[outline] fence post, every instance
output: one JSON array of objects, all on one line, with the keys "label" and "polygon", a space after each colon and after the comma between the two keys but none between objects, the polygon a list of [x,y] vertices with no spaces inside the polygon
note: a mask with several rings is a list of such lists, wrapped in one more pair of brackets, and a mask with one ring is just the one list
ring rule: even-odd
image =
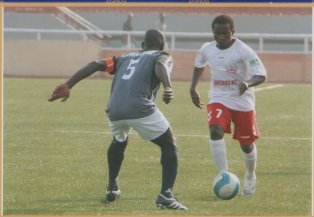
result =
[{"label": "fence post", "polygon": [[171,50],[174,50],[175,48],[175,34],[171,34]]},{"label": "fence post", "polygon": [[36,35],[38,36],[36,37],[38,41],[41,40],[42,36],[41,38],[41,32],[39,30]]},{"label": "fence post", "polygon": [[308,52],[309,50],[309,42],[308,37],[304,36],[304,52]]},{"label": "fence post", "polygon": [[259,37],[259,52],[263,52],[264,48],[263,50],[264,44],[264,40],[262,35],[260,36]]}]

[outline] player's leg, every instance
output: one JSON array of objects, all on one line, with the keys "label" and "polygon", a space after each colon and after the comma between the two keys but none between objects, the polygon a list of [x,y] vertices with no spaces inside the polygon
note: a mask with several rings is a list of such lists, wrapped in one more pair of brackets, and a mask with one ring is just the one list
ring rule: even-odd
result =
[{"label": "player's leg", "polygon": [[163,193],[169,190],[172,191],[175,181],[177,173],[178,163],[177,147],[175,143],[175,142],[171,128],[167,128],[169,129],[163,134],[157,138],[151,141],[159,146],[161,150],[161,157],[160,162],[162,166],[162,180],[161,193]]},{"label": "player's leg", "polygon": [[260,135],[259,130],[258,132],[254,111],[245,112],[233,111],[233,121],[235,125],[235,132],[233,138],[238,140],[240,144],[241,149],[243,153],[244,159],[245,168],[246,170],[244,180],[242,193],[245,195],[250,195],[255,193],[256,181],[256,172],[257,154],[257,150],[256,146],[254,142]]},{"label": "player's leg", "polygon": [[214,125],[210,126],[210,141],[212,158],[213,158],[217,168],[220,173],[227,171],[228,171],[227,154],[226,145],[225,141],[223,137],[224,133],[224,129],[219,125]]},{"label": "player's leg", "polygon": [[208,117],[208,121],[210,134],[210,138],[211,152],[217,168],[220,173],[223,172],[228,171],[227,155],[226,144],[224,138],[224,134],[225,132],[230,133],[231,114],[228,108],[227,108],[221,104],[215,103],[211,104],[210,103],[207,107]]},{"label": "player's leg", "polygon": [[241,148],[243,152],[244,158],[245,169],[246,169],[244,180],[242,193],[245,195],[250,195],[255,193],[256,183],[256,169],[257,153],[257,149],[254,143],[248,145],[246,144],[241,144]]},{"label": "player's leg", "polygon": [[128,143],[128,135],[130,131],[130,127],[124,125],[123,121],[118,121],[116,122],[109,122],[109,127],[113,135],[113,139],[110,144],[107,151],[108,171],[109,169],[108,175],[109,173],[108,178],[109,179],[106,193],[106,202],[111,202],[116,200],[121,194],[121,192],[118,185],[118,177],[124,157],[124,153]]},{"label": "player's leg", "polygon": [[119,188],[118,185],[118,177],[120,170],[124,157],[124,152],[126,147],[128,143],[128,139],[122,142],[118,142],[114,137],[107,151],[107,156],[109,173],[108,178],[109,180],[107,188],[107,195],[106,197],[107,201],[113,201],[118,197],[119,197],[121,193]]},{"label": "player's leg", "polygon": [[160,193],[156,199],[156,203],[158,207],[162,208],[166,207],[167,208],[174,209],[187,210],[187,208],[177,201],[172,192],[175,182],[177,174],[178,162],[177,147],[175,143],[175,139],[172,132],[171,128],[169,127],[166,132],[157,138],[151,141],[156,144],[161,148],[161,154],[162,176],[162,184]]},{"label": "player's leg", "polygon": [[169,123],[161,112],[159,110],[153,114],[145,118],[134,120],[132,124],[133,129],[136,130],[143,139],[148,140],[159,146],[161,150],[161,155],[162,177],[161,192],[157,198],[156,203],[158,207],[164,207],[172,209],[177,209],[186,210],[187,208],[177,201],[172,192],[177,175],[178,163],[177,145],[176,145],[174,136]]}]

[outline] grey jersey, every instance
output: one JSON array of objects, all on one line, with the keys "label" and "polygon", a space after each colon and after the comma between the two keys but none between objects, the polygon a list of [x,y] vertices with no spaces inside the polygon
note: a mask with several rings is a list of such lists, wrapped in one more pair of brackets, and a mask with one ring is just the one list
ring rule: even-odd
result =
[{"label": "grey jersey", "polygon": [[111,94],[106,111],[108,116],[111,121],[115,121],[125,119],[136,119],[146,117],[152,114],[156,111],[155,99],[161,82],[157,77],[155,73],[155,66],[158,56],[165,52],[159,51],[140,51],[119,57],[117,60],[115,72],[115,76],[112,82],[111,90]]}]

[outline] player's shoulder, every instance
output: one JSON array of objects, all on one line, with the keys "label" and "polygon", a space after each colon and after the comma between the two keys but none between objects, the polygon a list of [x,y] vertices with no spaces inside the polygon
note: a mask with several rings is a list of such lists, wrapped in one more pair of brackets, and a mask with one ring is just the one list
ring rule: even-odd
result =
[{"label": "player's shoulder", "polygon": [[141,50],[136,53],[139,53],[141,55],[146,55],[157,56],[164,55],[169,56],[171,55],[167,52],[162,50]]},{"label": "player's shoulder", "polygon": [[236,39],[236,40],[234,44],[237,48],[237,49],[246,51],[250,51],[250,52],[254,50],[247,44],[241,40],[237,38]]},{"label": "player's shoulder", "polygon": [[212,42],[207,42],[202,45],[200,49],[201,52],[207,50],[208,50],[216,46],[216,42],[214,41],[210,41]]},{"label": "player's shoulder", "polygon": [[160,51],[159,56],[164,56],[171,57],[171,54],[165,51]]},{"label": "player's shoulder", "polygon": [[255,56],[256,54],[256,52],[247,44],[241,40],[240,39],[236,39],[235,43],[234,44],[238,53],[239,54],[244,57]]},{"label": "player's shoulder", "polygon": [[204,43],[201,47],[201,49],[209,48],[215,46],[216,46],[216,42],[215,41],[212,41]]},{"label": "player's shoulder", "polygon": [[171,63],[173,62],[173,58],[172,58],[171,54],[165,51],[160,51],[160,52],[157,58],[157,62],[167,62]]},{"label": "player's shoulder", "polygon": [[168,60],[172,59],[172,58],[171,54],[165,51],[161,50],[162,51],[157,51],[159,52],[155,53],[157,56],[157,61],[161,61]]}]

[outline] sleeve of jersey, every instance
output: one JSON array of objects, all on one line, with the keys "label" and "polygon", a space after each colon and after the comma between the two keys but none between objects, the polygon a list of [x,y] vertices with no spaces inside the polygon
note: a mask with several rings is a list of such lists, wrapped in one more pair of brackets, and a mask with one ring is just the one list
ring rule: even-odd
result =
[{"label": "sleeve of jersey", "polygon": [[104,59],[104,61],[106,64],[106,66],[105,71],[109,73],[110,74],[115,74],[116,62],[116,57],[111,57],[113,58],[108,58]]},{"label": "sleeve of jersey", "polygon": [[249,74],[252,76],[257,75],[266,76],[267,73],[265,68],[262,62],[255,52],[251,50],[249,50],[249,51],[244,59],[245,59],[245,64]]},{"label": "sleeve of jersey", "polygon": [[198,68],[202,68],[206,66],[206,59],[205,59],[203,54],[203,50],[202,48],[197,52],[196,56],[194,66]]},{"label": "sleeve of jersey", "polygon": [[163,56],[163,58],[159,59],[160,64],[161,63],[168,75],[170,75],[172,71],[173,65],[173,60],[171,56]]}]

